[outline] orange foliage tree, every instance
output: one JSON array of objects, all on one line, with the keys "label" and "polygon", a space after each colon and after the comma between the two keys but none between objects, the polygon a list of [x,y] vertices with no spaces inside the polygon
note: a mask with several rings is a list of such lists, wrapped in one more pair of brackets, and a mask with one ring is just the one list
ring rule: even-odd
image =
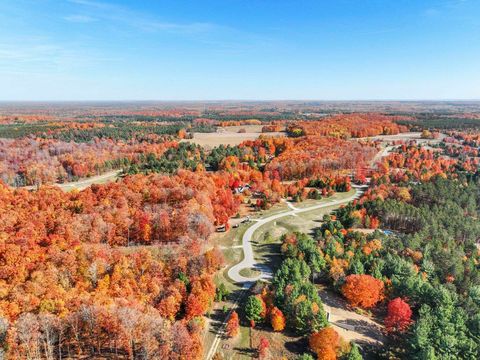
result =
[{"label": "orange foliage tree", "polygon": [[311,350],[317,354],[318,359],[323,360],[335,360],[337,357],[336,352],[340,342],[340,338],[337,332],[331,327],[326,327],[318,332],[311,334],[309,338],[309,345]]},{"label": "orange foliage tree", "polygon": [[[108,185],[94,185],[82,192],[64,192],[56,187],[41,187],[38,191],[14,190],[0,183],[0,241],[1,279],[4,297],[0,302],[0,313],[9,323],[7,356],[11,358],[26,358],[28,353],[39,353],[38,357],[47,358],[52,344],[39,345],[35,334],[48,332],[59,342],[54,345],[59,352],[76,354],[81,350],[86,357],[102,357],[102,348],[134,355],[135,349],[144,349],[150,358],[172,358],[173,353],[187,359],[198,359],[202,352],[199,334],[202,326],[198,318],[207,311],[215,296],[215,283],[211,280],[223,261],[217,248],[202,253],[217,217],[229,216],[236,204],[223,179],[189,172],[180,171],[174,177],[155,175],[150,176],[136,175]],[[157,248],[134,247],[133,244],[149,244],[163,242],[162,252]],[[129,251],[118,249],[118,245],[130,245]],[[22,336],[25,329],[30,337]]]},{"label": "orange foliage tree", "polygon": [[342,287],[342,293],[351,305],[355,307],[370,308],[375,306],[378,302],[382,300],[384,296],[384,283],[381,281],[369,275],[359,275],[353,274],[346,277],[345,283]]},{"label": "orange foliage tree", "polygon": [[270,314],[271,324],[274,331],[280,331],[284,330],[286,324],[286,320],[284,315],[281,310],[276,307],[275,307],[271,310]]},{"label": "orange foliage tree", "polygon": [[291,124],[287,127],[287,131],[297,128],[307,135],[317,135],[334,137],[339,138],[362,137],[366,137],[378,135],[388,135],[397,134],[401,132],[407,131],[407,127],[399,125],[393,121],[409,119],[408,117],[400,116],[389,116],[372,113],[360,114],[341,114],[328,117],[319,121],[302,121]]},{"label": "orange foliage tree", "polygon": [[239,331],[239,317],[237,312],[233,311],[230,316],[228,321],[226,325],[226,332],[228,336],[233,338],[234,337],[238,335]]}]

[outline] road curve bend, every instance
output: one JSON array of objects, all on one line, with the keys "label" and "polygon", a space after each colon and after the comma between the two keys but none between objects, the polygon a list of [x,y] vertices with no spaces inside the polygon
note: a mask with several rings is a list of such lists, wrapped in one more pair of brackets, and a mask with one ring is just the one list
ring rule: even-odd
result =
[{"label": "road curve bend", "polygon": [[[251,240],[254,233],[257,229],[269,222],[288,216],[332,206],[344,204],[360,197],[363,192],[365,187],[361,187],[353,185],[356,191],[355,194],[347,198],[339,200],[334,200],[324,203],[304,208],[297,208],[270,216],[262,219],[258,219],[254,224],[247,229],[242,238],[242,246],[244,254],[243,260],[229,269],[228,275],[233,281],[247,285],[260,280],[268,280],[272,278],[272,271],[266,264],[260,264],[255,260]],[[255,277],[245,277],[240,274],[240,270],[252,268],[261,272],[261,274]]]}]

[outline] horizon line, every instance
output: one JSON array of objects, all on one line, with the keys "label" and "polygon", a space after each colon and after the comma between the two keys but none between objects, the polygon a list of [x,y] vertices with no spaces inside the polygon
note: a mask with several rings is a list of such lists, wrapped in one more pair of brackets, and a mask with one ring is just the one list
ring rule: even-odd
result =
[{"label": "horizon line", "polygon": [[18,99],[14,100],[4,100],[0,99],[0,104],[9,103],[79,103],[112,102],[193,102],[199,103],[206,102],[452,102],[480,102],[480,98],[436,98],[400,99],[313,99],[315,98],[307,99],[236,99],[232,98],[232,99],[153,99],[87,99],[83,100],[73,99],[63,100],[57,99],[39,100],[35,99],[27,100]]}]

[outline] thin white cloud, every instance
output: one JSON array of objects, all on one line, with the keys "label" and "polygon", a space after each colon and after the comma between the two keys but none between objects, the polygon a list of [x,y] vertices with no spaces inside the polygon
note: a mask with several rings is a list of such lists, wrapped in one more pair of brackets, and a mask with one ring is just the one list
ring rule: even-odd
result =
[{"label": "thin white cloud", "polygon": [[127,28],[142,32],[146,34],[166,34],[191,38],[200,43],[212,46],[212,51],[232,53],[238,54],[251,48],[263,49],[273,46],[276,42],[271,38],[221,24],[203,21],[180,22],[162,18],[156,15],[135,10],[125,6],[94,0],[67,0],[74,5],[76,12],[89,16],[109,25],[109,30],[117,31],[120,34],[130,34]]},{"label": "thin white cloud", "polygon": [[91,66],[100,62],[110,62],[118,60],[116,59],[104,57],[88,49],[76,47],[73,49],[68,46],[44,41],[35,43],[21,42],[16,43],[6,42],[0,43],[0,73],[11,72],[35,72],[40,74],[57,73],[85,67]]},{"label": "thin white cloud", "polygon": [[83,12],[91,12],[87,16],[94,19],[102,19],[111,21],[134,27],[142,31],[149,32],[164,32],[182,34],[196,34],[209,32],[223,27],[207,22],[197,22],[183,23],[179,22],[163,21],[125,7],[97,1],[85,0],[69,0],[69,2],[80,6]]},{"label": "thin white cloud", "polygon": [[88,6],[97,8],[102,9],[120,8],[119,6],[113,5],[106,3],[96,1],[84,0],[67,0],[71,3]]},{"label": "thin white cloud", "polygon": [[49,45],[45,44],[31,44],[27,46],[17,45],[2,43],[0,46],[0,60],[15,60],[21,62],[38,62],[43,61],[49,58],[49,57],[54,58],[58,55],[60,49],[56,46]]},{"label": "thin white cloud", "polygon": [[144,19],[137,19],[132,21],[134,25],[142,30],[151,32],[158,31],[162,31],[180,33],[200,33],[207,32],[212,30],[217,27],[213,24],[207,23],[192,23],[184,24],[164,22],[153,21],[149,21]]},{"label": "thin white cloud", "polygon": [[91,16],[75,14],[77,15],[72,15],[64,17],[64,20],[74,23],[90,23],[99,20]]}]

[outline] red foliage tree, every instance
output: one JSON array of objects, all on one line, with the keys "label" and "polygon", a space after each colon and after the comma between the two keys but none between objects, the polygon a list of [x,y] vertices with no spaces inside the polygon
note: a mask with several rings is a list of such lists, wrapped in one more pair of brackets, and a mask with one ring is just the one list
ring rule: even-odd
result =
[{"label": "red foliage tree", "polygon": [[412,322],[411,318],[412,314],[412,311],[408,303],[398,297],[390,301],[388,305],[388,313],[385,319],[385,327],[388,332],[404,332],[409,326]]},{"label": "red foliage tree", "polygon": [[258,352],[258,358],[261,359],[266,359],[269,355],[269,349],[270,345],[269,341],[265,337],[261,337],[260,340],[257,350]]}]

